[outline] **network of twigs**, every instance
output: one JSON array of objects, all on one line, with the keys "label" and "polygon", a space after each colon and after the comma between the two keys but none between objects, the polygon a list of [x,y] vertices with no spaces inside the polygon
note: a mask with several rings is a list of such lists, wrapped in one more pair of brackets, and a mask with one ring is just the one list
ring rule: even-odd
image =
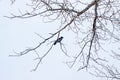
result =
[{"label": "network of twigs", "polygon": [[[57,1],[59,0],[32,0],[32,1],[31,5],[27,5],[31,7],[32,7],[33,10],[30,12],[22,13],[20,10],[20,15],[18,15],[10,14],[13,16],[5,16],[12,19],[15,18],[23,18],[21,19],[29,18],[37,16],[41,16],[50,21],[54,21],[59,19],[62,27],[58,28],[60,29],[49,36],[50,37],[44,38],[44,40],[35,47],[26,49],[25,50],[15,55],[10,55],[13,56],[21,56],[33,51],[38,55],[37,59],[39,59],[39,61],[34,70],[35,71],[38,67],[43,58],[45,58],[50,51],[53,47],[55,42],[59,43],[62,51],[66,56],[70,56],[67,53],[67,51],[64,45],[61,41],[62,41],[60,33],[62,33],[64,30],[69,28],[70,29],[77,34],[81,34],[86,35],[82,38],[79,39],[81,39],[78,44],[80,45],[80,51],[77,56],[75,56],[73,61],[67,62],[65,63],[67,64],[71,63],[70,67],[73,67],[75,64],[77,60],[83,61],[82,62],[82,64],[78,70],[78,71],[85,68],[88,68],[90,64],[90,61],[95,63],[103,67],[107,70],[110,71],[110,70],[106,65],[106,67],[101,64],[102,60],[104,62],[108,61],[104,59],[99,57],[94,57],[98,55],[97,53],[102,47],[100,41],[108,41],[112,38],[117,41],[120,41],[120,37],[116,34],[119,34],[120,26],[119,28],[120,22],[120,13],[120,5],[116,3],[118,2],[119,4],[119,0],[94,0],[92,2],[88,3],[83,3],[79,0],[77,0],[74,2],[73,3],[67,0]],[[56,39],[51,46],[46,52],[43,56],[39,56],[39,55],[36,50],[49,40],[56,36],[57,35],[58,35]],[[87,22],[85,21],[89,21],[90,25],[89,24],[90,28],[91,29],[86,32],[81,31],[80,25],[83,25],[81,24]],[[86,6],[81,10],[82,9],[78,9],[75,7],[80,7],[79,4]],[[11,0],[12,4],[16,1],[15,0],[13,1]],[[111,28],[106,25],[110,24],[111,26]],[[102,75],[106,75],[102,72],[101,71]],[[100,73],[100,70],[96,68],[96,71],[97,69]],[[114,71],[114,76],[116,75]],[[119,26],[114,26],[117,25]],[[89,51],[84,51],[87,50]]]}]

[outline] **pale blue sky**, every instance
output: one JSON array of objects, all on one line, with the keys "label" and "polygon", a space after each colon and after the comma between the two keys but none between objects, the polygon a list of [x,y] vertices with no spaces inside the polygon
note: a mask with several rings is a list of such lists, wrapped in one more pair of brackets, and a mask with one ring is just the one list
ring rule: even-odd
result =
[{"label": "pale blue sky", "polygon": [[[13,12],[17,13],[17,8],[14,8],[16,7],[10,5],[10,1],[6,0],[1,0],[0,3],[0,44],[0,80],[97,80],[95,79],[97,78],[93,77],[84,71],[81,71],[77,72],[77,68],[75,67],[71,69],[66,65],[65,66],[64,61],[66,61],[66,57],[61,51],[58,44],[53,49],[45,59],[43,59],[43,63],[38,67],[37,71],[33,72],[30,72],[30,70],[34,68],[36,64],[37,61],[33,60],[36,58],[35,53],[31,52],[27,55],[25,55],[21,57],[9,57],[10,54],[14,54],[13,50],[18,51],[18,52],[23,50],[28,47],[32,47],[37,45],[38,42],[42,40],[38,36],[34,34],[35,32],[40,34],[41,36],[48,37],[48,32],[50,33],[54,32],[57,29],[56,26],[58,24],[54,23],[42,23],[41,18],[35,17],[36,18],[24,19],[9,19],[4,17],[2,17],[7,15],[9,16],[11,12]],[[65,31],[64,34],[65,38],[63,41],[67,47],[68,45],[69,44],[65,43],[69,41],[67,39],[71,38],[74,35],[72,34],[68,34],[70,33]],[[38,50],[39,53],[42,53],[42,49]],[[74,50],[72,51],[71,49],[71,52],[74,52]],[[74,44],[74,40],[72,43]],[[19,4],[18,6],[20,6]]]}]

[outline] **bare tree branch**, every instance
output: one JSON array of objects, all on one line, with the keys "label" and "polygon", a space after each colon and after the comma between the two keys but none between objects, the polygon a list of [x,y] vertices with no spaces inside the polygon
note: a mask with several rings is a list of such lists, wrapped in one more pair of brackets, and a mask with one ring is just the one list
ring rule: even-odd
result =
[{"label": "bare tree branch", "polygon": [[[71,68],[76,64],[78,63],[76,62],[80,63],[78,70],[78,71],[82,69],[88,69],[89,67],[93,67],[95,70],[95,76],[104,77],[108,79],[114,79],[118,80],[120,79],[119,75],[120,71],[115,66],[114,68],[110,66],[109,61],[110,60],[107,60],[106,56],[109,51],[104,48],[104,44],[108,43],[113,44],[118,42],[119,45],[120,41],[120,36],[119,38],[120,32],[120,1],[118,0],[92,0],[91,2],[87,3],[85,3],[79,0],[74,1],[64,0],[59,1],[57,0],[33,0],[30,2],[32,3],[27,5],[33,8],[31,9],[33,10],[24,12],[20,11],[20,15],[18,14],[16,15],[12,13],[11,16],[4,16],[11,19],[17,18],[26,19],[24,18],[29,18],[37,16],[43,17],[43,22],[49,22],[57,20],[60,22],[60,26],[56,26],[60,29],[58,30],[46,38],[41,37],[39,34],[37,34],[39,37],[43,39],[43,41],[41,42],[36,46],[32,48],[28,48],[23,51],[19,53],[16,53],[16,55],[9,55],[12,56],[21,56],[33,51],[36,53],[37,57],[38,63],[33,71],[35,71],[38,67],[40,63],[48,54],[53,47],[54,44],[54,46],[58,43],[60,44],[60,48],[65,55],[69,57],[67,49],[61,41],[62,40],[61,37],[60,33],[61,33],[67,29],[73,31],[77,36],[77,44],[79,47],[79,52],[73,55],[73,60],[66,62],[67,65]],[[52,44],[48,50],[46,51],[44,55],[40,57],[36,50],[44,44],[53,38],[54,36],[57,39],[51,42]],[[112,52],[114,55],[112,57],[118,60],[119,60],[119,54],[114,51],[116,50],[112,50]],[[102,53],[98,51],[104,51],[105,55]],[[12,3],[16,2],[14,1],[16,0],[11,0]],[[83,6],[84,6],[82,9],[80,8]],[[104,71],[101,70],[103,69]],[[57,38],[56,36],[57,34]],[[93,66],[94,64],[94,68]]]},{"label": "bare tree branch", "polygon": [[93,23],[93,33],[92,38],[90,42],[89,52],[87,61],[87,65],[88,65],[91,53],[91,50],[92,46],[96,33],[96,27],[98,15],[97,10],[98,5],[97,0],[95,0],[95,17]]}]

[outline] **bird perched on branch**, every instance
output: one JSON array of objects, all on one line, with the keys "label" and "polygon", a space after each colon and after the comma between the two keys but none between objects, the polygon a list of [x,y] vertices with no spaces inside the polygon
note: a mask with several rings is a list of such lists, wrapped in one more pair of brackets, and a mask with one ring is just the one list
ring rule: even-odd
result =
[{"label": "bird perched on branch", "polygon": [[62,37],[58,38],[54,43],[55,46],[57,43],[61,43],[62,39],[64,38]]}]

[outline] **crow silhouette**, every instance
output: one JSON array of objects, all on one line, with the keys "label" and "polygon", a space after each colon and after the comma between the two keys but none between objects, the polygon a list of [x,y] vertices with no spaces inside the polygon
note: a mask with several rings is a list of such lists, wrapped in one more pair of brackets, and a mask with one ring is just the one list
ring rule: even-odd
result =
[{"label": "crow silhouette", "polygon": [[55,46],[56,44],[61,42],[63,38],[64,37],[61,37],[57,39],[54,43]]}]

